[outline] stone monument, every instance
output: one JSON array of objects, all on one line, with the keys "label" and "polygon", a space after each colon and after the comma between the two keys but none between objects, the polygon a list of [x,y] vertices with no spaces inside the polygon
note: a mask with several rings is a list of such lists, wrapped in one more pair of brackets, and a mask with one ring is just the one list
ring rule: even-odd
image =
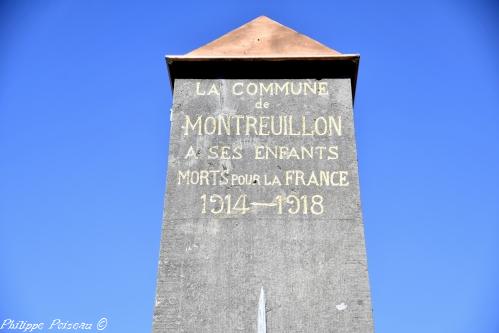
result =
[{"label": "stone monument", "polygon": [[173,93],[167,184],[153,326],[153,333],[168,332],[218,333],[239,332],[277,333],[304,332],[373,333],[373,324],[359,192],[359,185],[352,108],[360,56],[337,52],[266,17],[262,16],[202,47],[182,56],[168,56],[167,61]]}]

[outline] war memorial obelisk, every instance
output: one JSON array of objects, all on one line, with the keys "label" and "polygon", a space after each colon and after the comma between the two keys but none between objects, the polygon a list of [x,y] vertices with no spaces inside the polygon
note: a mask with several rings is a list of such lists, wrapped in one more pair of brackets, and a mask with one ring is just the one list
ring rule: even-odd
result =
[{"label": "war memorial obelisk", "polygon": [[362,217],[360,205],[358,172],[353,117],[353,108],[359,56],[339,53],[266,17],[259,17],[214,41],[183,56],[168,56],[167,61],[173,94],[167,184],[153,326],[153,333],[169,332],[218,333],[240,332],[277,333],[303,332],[373,333],[373,325]]}]

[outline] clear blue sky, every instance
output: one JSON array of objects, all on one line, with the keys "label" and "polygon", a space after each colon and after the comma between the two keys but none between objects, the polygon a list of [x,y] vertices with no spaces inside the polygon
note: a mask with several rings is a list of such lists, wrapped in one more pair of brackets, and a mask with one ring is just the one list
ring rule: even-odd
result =
[{"label": "clear blue sky", "polygon": [[163,55],[185,53],[260,15],[266,15],[342,52],[362,54],[355,110],[363,208],[376,330],[381,333],[499,333],[499,4],[493,1],[225,1],[183,1],[166,2],[40,1],[0,1],[0,318],[46,322],[54,318],[73,321],[95,321],[104,316],[110,320],[107,332],[148,332],[151,327],[165,182],[171,95]]}]

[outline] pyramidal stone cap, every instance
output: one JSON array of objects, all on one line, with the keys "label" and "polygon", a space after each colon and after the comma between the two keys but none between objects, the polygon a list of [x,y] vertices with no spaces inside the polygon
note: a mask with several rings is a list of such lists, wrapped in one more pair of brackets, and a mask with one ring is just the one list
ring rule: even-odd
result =
[{"label": "pyramidal stone cap", "polygon": [[261,16],[246,24],[199,48],[188,53],[186,56],[191,57],[211,57],[215,56],[226,57],[296,57],[319,56],[334,56],[341,53],[327,47],[320,43],[281,24],[265,16]]},{"label": "pyramidal stone cap", "polygon": [[343,54],[287,27],[265,16],[260,16],[211,42],[184,55],[171,55],[166,57],[172,89],[176,78],[197,78],[201,79],[230,78],[262,79],[291,78],[350,78],[354,95],[360,55],[356,54]]}]

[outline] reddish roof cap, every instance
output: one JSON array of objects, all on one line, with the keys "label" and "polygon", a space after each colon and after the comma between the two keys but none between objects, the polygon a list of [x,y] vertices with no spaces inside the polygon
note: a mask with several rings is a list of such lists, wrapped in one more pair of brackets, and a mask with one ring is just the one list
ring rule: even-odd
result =
[{"label": "reddish roof cap", "polygon": [[340,55],[340,53],[332,49],[265,16],[261,16],[205,45],[186,54],[185,57],[258,57],[302,57],[331,56]]}]

